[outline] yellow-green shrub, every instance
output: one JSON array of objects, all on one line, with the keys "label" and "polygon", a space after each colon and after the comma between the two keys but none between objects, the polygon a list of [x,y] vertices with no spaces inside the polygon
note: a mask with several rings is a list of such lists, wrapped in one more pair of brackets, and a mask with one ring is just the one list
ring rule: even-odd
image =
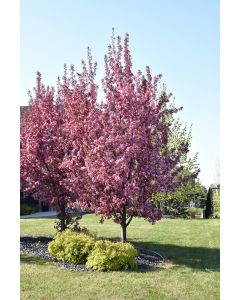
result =
[{"label": "yellow-green shrub", "polygon": [[113,243],[109,241],[104,241],[100,240],[102,241],[97,241],[93,249],[89,255],[87,259],[86,267],[101,271],[111,271],[131,269],[137,269],[137,262],[135,258],[138,253],[136,249],[129,243]]},{"label": "yellow-green shrub", "polygon": [[94,248],[95,240],[93,236],[83,233],[78,233],[67,229],[65,231],[58,233],[53,241],[48,244],[48,250],[51,255],[61,261],[71,263],[78,264],[85,263],[86,259],[90,252]]}]

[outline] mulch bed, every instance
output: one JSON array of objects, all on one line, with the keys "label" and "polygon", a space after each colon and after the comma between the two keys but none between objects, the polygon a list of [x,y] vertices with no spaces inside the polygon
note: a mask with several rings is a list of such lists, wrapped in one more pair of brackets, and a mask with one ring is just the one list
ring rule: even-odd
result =
[{"label": "mulch bed", "polygon": [[[53,261],[57,265],[61,268],[68,269],[74,271],[86,271],[91,272],[94,270],[87,270],[84,264],[77,265],[75,264],[61,262],[52,257],[48,252],[48,243],[54,239],[51,237],[44,237],[40,236],[38,237],[20,237],[20,253],[25,254],[37,256],[45,260]],[[147,270],[159,267],[161,263],[164,259],[160,253],[146,249],[141,248],[139,247],[135,247],[139,250],[139,254],[136,258],[138,265],[138,270]]]}]

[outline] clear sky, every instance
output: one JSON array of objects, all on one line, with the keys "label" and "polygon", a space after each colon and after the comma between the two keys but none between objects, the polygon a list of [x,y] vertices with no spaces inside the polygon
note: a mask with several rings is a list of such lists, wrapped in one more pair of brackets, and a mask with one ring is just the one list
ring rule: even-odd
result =
[{"label": "clear sky", "polygon": [[[86,47],[91,46],[93,57],[98,63],[98,75],[99,85],[103,72],[103,57],[107,50],[107,46],[110,41],[111,28],[115,27],[116,33],[123,36],[126,31],[130,34],[130,47],[133,58],[133,65],[135,69],[144,69],[145,65],[149,65],[154,74],[163,73],[163,81],[167,86],[168,91],[174,94],[176,104],[185,107],[179,115],[182,123],[193,124],[191,153],[199,152],[199,160],[201,171],[199,176],[203,184],[208,185],[215,181],[216,168],[219,161],[219,108],[220,104],[219,59],[219,1],[195,0],[127,0],[87,0],[43,0],[39,1],[21,0],[21,80],[20,105],[28,105],[27,90],[35,86],[35,71],[40,71],[46,84],[55,85],[57,76],[63,74],[63,63],[75,64],[76,69],[80,68],[80,60],[86,57]],[[104,94],[100,93],[100,98]]]}]

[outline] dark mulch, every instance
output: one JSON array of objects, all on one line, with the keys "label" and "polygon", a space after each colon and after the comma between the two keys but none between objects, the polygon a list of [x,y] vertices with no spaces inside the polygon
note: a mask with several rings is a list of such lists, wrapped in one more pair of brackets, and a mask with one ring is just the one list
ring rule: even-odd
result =
[{"label": "dark mulch", "polygon": [[[39,236],[37,237],[20,237],[20,253],[23,254],[35,255],[43,259],[52,261],[61,268],[67,269],[75,271],[93,271],[91,270],[87,270],[84,264],[78,265],[67,263],[61,262],[52,257],[48,252],[48,243],[53,240],[52,237]],[[160,263],[163,262],[164,258],[158,252],[145,249],[139,247],[135,247],[139,250],[139,254],[136,258],[138,265],[138,270],[146,270],[154,268],[159,267]]]},{"label": "dark mulch", "polygon": [[139,256],[136,257],[136,259],[138,263],[138,268],[143,270],[146,269],[159,267],[160,263],[164,261],[164,259],[161,255],[160,253],[146,249],[141,248],[139,247],[135,247],[137,248],[139,252]]}]

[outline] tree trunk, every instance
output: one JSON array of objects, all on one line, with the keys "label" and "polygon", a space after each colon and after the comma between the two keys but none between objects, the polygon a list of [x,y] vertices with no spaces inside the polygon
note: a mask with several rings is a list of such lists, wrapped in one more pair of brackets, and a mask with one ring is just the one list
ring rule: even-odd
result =
[{"label": "tree trunk", "polygon": [[122,229],[122,242],[125,243],[126,241],[126,227],[127,229],[126,223],[125,225],[121,225]]},{"label": "tree trunk", "polygon": [[65,210],[65,206],[61,206],[60,210],[60,214],[58,216],[60,220],[60,231],[64,231],[66,229],[67,225],[66,222],[67,224],[67,215]]},{"label": "tree trunk", "polygon": [[66,228],[65,220],[64,219],[62,214],[61,212],[61,216],[60,220],[61,224],[60,231],[64,231]]},{"label": "tree trunk", "polygon": [[122,217],[121,225],[122,231],[122,242],[125,243],[126,241],[126,231],[127,227],[126,220],[126,207],[123,208]]},{"label": "tree trunk", "polygon": [[129,217],[127,220],[126,205],[123,209],[122,216],[121,214],[122,218],[120,225],[121,223],[122,233],[122,242],[125,243],[126,241],[126,230],[128,226],[131,222],[133,218],[133,215],[127,217]]}]

